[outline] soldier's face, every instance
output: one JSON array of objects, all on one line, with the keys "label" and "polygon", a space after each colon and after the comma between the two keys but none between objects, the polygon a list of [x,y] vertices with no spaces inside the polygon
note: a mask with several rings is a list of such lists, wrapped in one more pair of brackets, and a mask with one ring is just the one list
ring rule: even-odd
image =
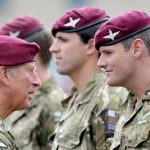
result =
[{"label": "soldier's face", "polygon": [[56,37],[53,44],[52,45],[50,49],[50,50],[54,55],[56,66],[57,67],[57,71],[61,74],[66,74],[71,76],[72,75],[77,72],[79,72],[82,67],[84,64],[87,57],[86,54],[87,49],[87,45],[82,42],[78,34],[76,33],[69,33],[57,32]]},{"label": "soldier's face", "polygon": [[127,51],[121,43],[110,46],[104,46],[100,47],[100,51],[101,55],[98,62],[97,61],[97,66],[102,68],[104,69],[107,76],[107,83],[112,86],[125,86],[128,84],[129,80],[132,76],[134,67],[133,67],[134,65],[132,56],[131,52],[133,51],[129,50]]},{"label": "soldier's face", "polygon": [[11,72],[9,76],[10,80],[11,97],[13,101],[12,102],[15,110],[23,109],[30,106],[30,103],[32,99],[34,93],[37,89],[37,88],[41,83],[41,82],[35,71],[36,67],[35,66],[35,62],[30,62],[17,66],[15,71]]}]

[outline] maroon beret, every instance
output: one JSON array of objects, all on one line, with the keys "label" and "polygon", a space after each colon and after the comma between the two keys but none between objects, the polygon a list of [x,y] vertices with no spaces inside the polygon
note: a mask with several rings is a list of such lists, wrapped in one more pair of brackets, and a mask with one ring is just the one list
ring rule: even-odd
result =
[{"label": "maroon beret", "polygon": [[150,17],[146,12],[142,11],[131,10],[116,17],[112,18],[101,26],[97,31],[95,35],[95,45],[96,49],[99,49],[100,46],[107,46],[115,44],[131,37],[150,28]]},{"label": "maroon beret", "polygon": [[14,37],[0,35],[0,65],[4,65],[8,66],[11,65],[15,65],[22,64],[27,62],[34,61],[34,58],[37,53],[39,50],[40,49],[38,45],[34,43],[30,43],[18,38]]},{"label": "maroon beret", "polygon": [[102,8],[94,7],[87,6],[85,7],[72,9],[68,11],[64,14],[53,24],[52,29],[52,33],[54,37],[58,31],[65,32],[77,32],[86,29],[95,25],[101,24],[102,23],[108,20],[109,17],[105,11],[106,10],[100,9]]},{"label": "maroon beret", "polygon": [[23,39],[24,39],[32,35],[33,34],[38,32],[42,30],[43,28],[43,22],[40,21],[42,20],[39,20],[36,16],[30,15],[24,15],[26,16],[21,16],[14,18],[14,19],[7,22],[0,28],[0,35],[5,35],[17,37]]}]

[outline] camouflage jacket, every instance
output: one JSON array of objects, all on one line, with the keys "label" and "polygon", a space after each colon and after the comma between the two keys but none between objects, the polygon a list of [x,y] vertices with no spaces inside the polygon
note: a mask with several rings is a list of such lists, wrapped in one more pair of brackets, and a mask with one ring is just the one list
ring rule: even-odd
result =
[{"label": "camouflage jacket", "polygon": [[120,118],[117,124],[116,130],[113,142],[111,146],[110,150],[150,150],[150,90],[147,90],[140,101],[137,102],[135,97],[133,93],[130,92],[128,96],[128,103],[127,107],[125,111]]},{"label": "camouflage jacket", "polygon": [[[118,95],[123,91],[121,90],[127,91],[123,89],[122,90],[118,88],[115,90],[107,86],[106,82],[106,78],[103,71],[98,70],[97,72],[88,83],[83,92],[79,94],[76,90],[74,90],[72,96],[71,94],[64,102],[64,104],[68,104],[65,101],[68,101],[69,103],[66,111],[63,115],[58,125],[55,130],[54,134],[50,136],[50,140],[54,140],[53,144],[52,145],[52,150],[72,150],[70,149],[79,150],[102,150],[106,149],[107,145],[105,143],[106,138],[113,136],[116,121],[118,120],[118,117],[115,112],[117,109],[116,105],[118,105],[120,100],[122,96],[122,94]],[[112,106],[108,105],[110,100],[114,99],[114,103]],[[114,110],[113,107],[113,106],[115,106]]]},{"label": "camouflage jacket", "polygon": [[47,141],[48,135],[54,131],[54,129],[56,122],[60,119],[62,107],[61,104],[61,100],[64,99],[65,94],[55,81],[54,78],[51,77],[49,80],[42,84],[42,85],[36,93],[32,101],[31,107],[21,112],[20,111],[15,113],[5,120],[6,125],[11,124],[10,129],[14,136],[15,136],[17,144],[21,150],[45,150],[50,149],[50,147]]},{"label": "camouflage jacket", "polygon": [[15,140],[11,133],[5,129],[4,128],[2,121],[1,119],[0,122],[0,150],[18,150],[18,148],[15,143]]}]

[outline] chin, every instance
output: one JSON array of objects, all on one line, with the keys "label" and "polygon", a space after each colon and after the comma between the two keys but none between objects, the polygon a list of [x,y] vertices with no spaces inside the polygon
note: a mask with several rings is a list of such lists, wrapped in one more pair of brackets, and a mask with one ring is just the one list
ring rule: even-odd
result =
[{"label": "chin", "polygon": [[27,101],[26,106],[26,108],[29,108],[31,105],[31,101]]},{"label": "chin", "polygon": [[107,84],[110,86],[117,86],[119,85],[115,82],[111,80],[107,80]]},{"label": "chin", "polygon": [[27,99],[24,101],[24,106],[23,104],[22,109],[25,109],[30,107],[31,105],[31,100]]},{"label": "chin", "polygon": [[64,70],[57,70],[58,73],[62,75],[68,75],[68,72]]}]

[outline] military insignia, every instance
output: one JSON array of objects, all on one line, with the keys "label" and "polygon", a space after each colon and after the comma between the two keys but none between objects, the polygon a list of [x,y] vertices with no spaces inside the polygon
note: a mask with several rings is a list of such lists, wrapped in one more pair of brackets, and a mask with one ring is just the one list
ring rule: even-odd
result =
[{"label": "military insignia", "polygon": [[113,124],[109,123],[108,125],[107,123],[107,128],[108,130],[112,130],[115,131],[115,126],[116,128],[115,124]]},{"label": "military insignia", "polygon": [[16,31],[16,32],[9,31],[9,36],[14,37],[18,37],[20,33],[20,31]]},{"label": "military insignia", "polygon": [[113,41],[116,36],[117,35],[118,35],[120,31],[116,32],[113,33],[110,29],[109,31],[109,35],[102,37],[106,39],[111,39]]},{"label": "military insignia", "polygon": [[74,21],[72,17],[69,17],[69,22],[65,24],[64,25],[64,26],[69,27],[70,26],[74,28],[75,28],[76,24],[80,21],[80,18],[74,19]]},{"label": "military insignia", "polygon": [[115,111],[111,110],[108,110],[108,116],[113,117],[115,117]]},{"label": "military insignia", "polygon": [[8,147],[4,142],[0,141],[0,148],[7,148]]}]

